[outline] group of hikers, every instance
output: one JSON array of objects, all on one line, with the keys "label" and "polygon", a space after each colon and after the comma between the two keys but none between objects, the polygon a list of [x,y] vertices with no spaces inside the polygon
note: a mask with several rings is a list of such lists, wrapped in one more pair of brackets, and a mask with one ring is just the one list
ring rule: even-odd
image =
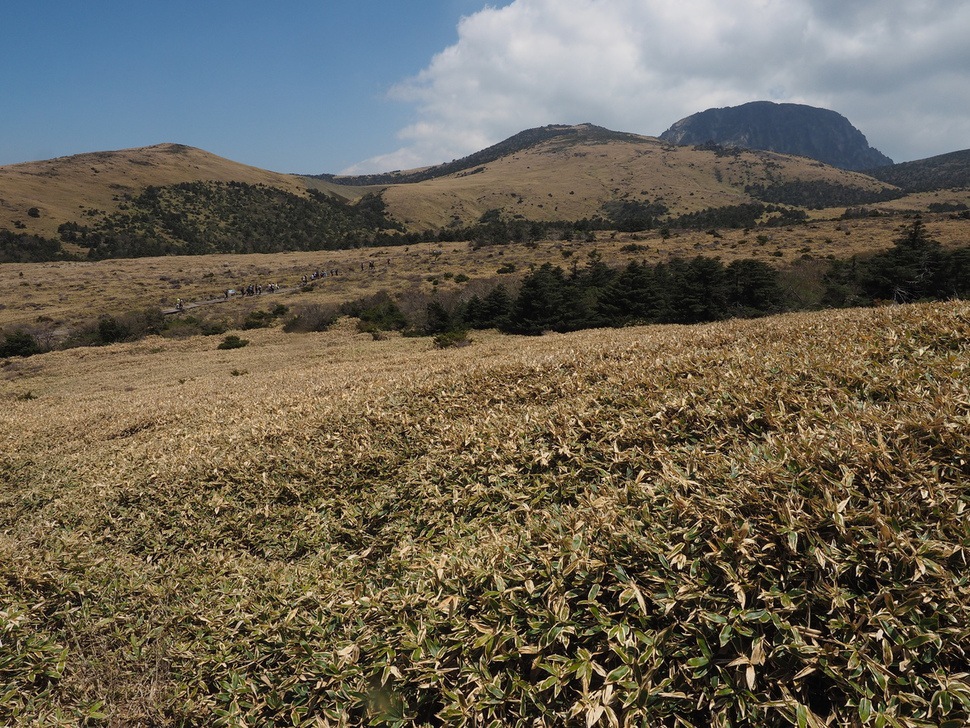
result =
[{"label": "group of hikers", "polygon": [[338,269],[332,269],[321,271],[318,269],[308,276],[305,273],[301,278],[301,283],[305,286],[310,282],[320,278],[331,277],[335,277],[340,274]]},{"label": "group of hikers", "polygon": [[[228,288],[223,290],[223,300],[228,300],[235,296],[249,297],[262,295],[264,293],[272,293],[281,289],[280,285],[274,282],[264,286],[260,284],[251,284],[238,288]],[[319,279],[340,276],[340,270],[335,268],[322,270],[318,268],[308,274],[302,274],[299,286],[304,287]],[[360,262],[361,271],[368,269],[376,269],[374,261]],[[179,312],[185,310],[185,302],[180,298],[176,300],[175,310]],[[389,267],[391,263],[389,258],[385,264]]]},{"label": "group of hikers", "polygon": [[[228,299],[234,295],[240,295],[245,297],[261,295],[264,290],[263,286],[259,284],[251,284],[238,290],[234,289],[224,289],[224,299]],[[281,289],[277,283],[271,283],[266,286],[266,292],[271,293]]]}]

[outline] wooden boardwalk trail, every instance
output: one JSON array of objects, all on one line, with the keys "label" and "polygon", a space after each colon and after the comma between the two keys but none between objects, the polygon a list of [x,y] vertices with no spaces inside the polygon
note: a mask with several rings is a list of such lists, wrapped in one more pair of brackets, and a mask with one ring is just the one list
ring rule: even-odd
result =
[{"label": "wooden boardwalk trail", "polygon": [[233,300],[248,298],[258,299],[282,293],[290,293],[299,290],[301,286],[294,286],[285,288],[281,287],[271,292],[266,292],[250,296],[247,296],[237,292],[229,297],[222,296],[215,298],[189,302],[183,302],[182,308],[174,307],[170,307],[161,309],[162,315],[170,315],[184,312],[193,309],[206,306],[223,303],[227,303]]}]

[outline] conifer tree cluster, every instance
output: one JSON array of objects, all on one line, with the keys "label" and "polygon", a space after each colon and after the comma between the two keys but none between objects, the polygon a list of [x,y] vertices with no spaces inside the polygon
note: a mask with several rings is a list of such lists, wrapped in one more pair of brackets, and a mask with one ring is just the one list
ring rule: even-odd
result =
[{"label": "conifer tree cluster", "polygon": [[567,332],[587,328],[656,323],[698,323],[739,316],[750,317],[779,312],[785,308],[777,271],[767,264],[754,260],[739,260],[726,265],[714,258],[677,259],[654,265],[633,261],[623,268],[613,268],[605,264],[594,250],[585,266],[575,266],[570,272],[548,263],[534,269],[522,279],[517,295],[512,296],[502,284],[483,297],[475,295],[448,312],[438,300],[429,305],[429,333],[441,333],[445,325],[455,328],[498,328],[507,333],[534,335],[547,331]]}]

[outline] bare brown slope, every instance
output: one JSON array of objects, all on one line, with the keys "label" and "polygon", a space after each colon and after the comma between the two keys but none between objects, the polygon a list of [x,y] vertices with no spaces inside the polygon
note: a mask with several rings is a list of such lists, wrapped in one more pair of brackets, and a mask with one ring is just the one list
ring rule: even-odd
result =
[{"label": "bare brown slope", "polygon": [[770,185],[791,182],[826,182],[873,192],[890,189],[889,185],[857,173],[840,170],[809,159],[766,152],[712,150],[671,146],[653,137],[629,137],[601,142],[575,142],[552,139],[479,167],[421,183],[389,186],[384,193],[389,213],[412,229],[439,227],[454,222],[466,224],[477,220],[484,212],[492,209],[534,220],[576,220],[601,214],[603,203],[619,199],[662,201],[673,215],[754,201],[744,188],[749,185]]},{"label": "bare brown slope", "polygon": [[[299,194],[305,193],[309,185],[348,199],[360,196],[356,188],[336,186],[321,180],[309,180],[298,176],[273,172],[238,163],[193,147],[167,143],[152,146],[115,151],[97,152],[0,167],[0,228],[14,229],[16,220],[25,225],[24,232],[54,238],[61,223],[81,220],[85,210],[95,209],[110,212],[116,211],[125,194],[137,194],[149,186],[161,186],[194,181],[233,181],[272,186]],[[36,207],[40,217],[32,217],[27,212]]]}]

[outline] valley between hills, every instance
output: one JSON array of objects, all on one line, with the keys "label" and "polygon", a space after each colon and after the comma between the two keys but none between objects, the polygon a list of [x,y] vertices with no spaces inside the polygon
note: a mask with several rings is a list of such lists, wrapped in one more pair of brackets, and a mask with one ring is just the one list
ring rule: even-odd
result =
[{"label": "valley between hills", "polygon": [[962,726],[970,722],[968,532],[970,505],[970,196],[963,153],[862,174],[806,158],[706,144],[688,146],[583,125],[542,127],[445,166],[355,179],[270,173],[175,144],[0,167],[0,530],[0,724],[20,726],[511,725],[662,726]]}]

